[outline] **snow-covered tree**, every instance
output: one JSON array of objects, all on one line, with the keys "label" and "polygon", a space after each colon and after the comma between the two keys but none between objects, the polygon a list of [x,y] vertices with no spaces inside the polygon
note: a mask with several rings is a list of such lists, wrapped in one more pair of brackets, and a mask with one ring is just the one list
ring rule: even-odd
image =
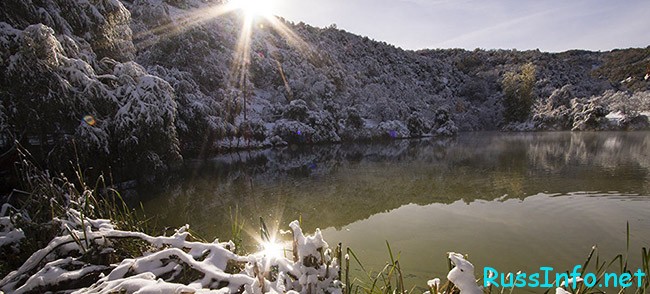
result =
[{"label": "snow-covered tree", "polygon": [[177,113],[175,97],[173,89],[167,82],[158,77],[147,74],[144,68],[133,62],[127,62],[116,66],[113,73],[118,79],[118,86],[116,90],[116,96],[120,102],[120,107],[115,115],[114,119],[117,156],[126,164],[136,163],[147,174],[156,174],[165,170],[168,164],[173,163],[181,159],[175,123]]}]

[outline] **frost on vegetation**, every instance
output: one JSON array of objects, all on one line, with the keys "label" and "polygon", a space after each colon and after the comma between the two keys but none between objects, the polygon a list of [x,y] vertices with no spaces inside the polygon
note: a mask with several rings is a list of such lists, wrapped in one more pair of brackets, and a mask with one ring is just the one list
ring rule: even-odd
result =
[{"label": "frost on vegetation", "polygon": [[7,246],[11,247],[15,252],[17,249],[17,244],[26,236],[21,228],[16,227],[15,223],[18,219],[23,217],[20,213],[16,213],[15,208],[8,204],[3,204],[0,210],[0,248]]},{"label": "frost on vegetation", "polygon": [[532,119],[522,124],[506,126],[507,129],[529,130],[562,130],[583,131],[606,130],[641,130],[650,128],[650,123],[644,113],[650,110],[650,91],[632,93],[608,90],[601,95],[588,97],[579,97],[580,93],[578,89],[571,85],[566,85],[554,91],[552,95],[544,102],[540,102],[534,107]]},{"label": "frost on vegetation", "polygon": [[[341,284],[338,279],[339,271],[339,262],[318,229],[314,235],[304,235],[297,221],[290,223],[293,239],[290,258],[262,251],[245,256],[234,254],[235,245],[231,242],[223,243],[204,243],[193,241],[186,225],[170,236],[153,237],[144,233],[118,230],[109,220],[84,218],[77,210],[69,209],[65,218],[57,219],[64,232],[50,241],[47,246],[35,252],[17,269],[10,273],[0,281],[0,290],[10,293],[21,293],[56,289],[70,291],[74,293],[114,293],[124,291],[128,293],[168,292],[225,293],[283,293],[294,291],[301,293],[341,293]],[[125,240],[136,240],[148,248],[146,253],[112,263],[107,261],[114,258]],[[17,233],[19,229],[5,225],[5,216],[2,220],[3,239],[11,229]],[[3,215],[7,209],[3,205]]]},{"label": "frost on vegetation", "polygon": [[100,58],[107,57],[122,61],[131,60],[135,55],[135,48],[131,40],[131,30],[129,26],[130,13],[119,0],[97,1],[89,1],[85,0],[79,1],[68,0],[54,1],[31,1],[7,0],[6,6],[14,8],[0,11],[0,18],[19,29],[23,29],[32,24],[40,23],[55,30],[56,34],[70,36],[78,42],[83,42],[90,45],[90,51],[96,53]]},{"label": "frost on vegetation", "polygon": [[326,110],[322,110],[314,111],[310,110],[305,101],[298,99],[293,101],[286,107],[279,109],[282,118],[272,124],[271,141],[274,145],[283,145],[288,143],[297,144],[304,144],[330,142],[340,142],[341,139],[338,133],[338,124],[332,114]]},{"label": "frost on vegetation", "polygon": [[447,275],[447,280],[450,282],[443,285],[442,286],[440,278],[435,278],[426,282],[429,289],[425,294],[441,294],[446,293],[453,294],[451,293],[468,294],[483,294],[484,292],[483,287],[481,287],[477,284],[477,280],[475,276],[475,269],[473,264],[465,258],[462,254],[453,252],[448,252],[448,258],[453,266]]},{"label": "frost on vegetation", "polygon": [[[97,167],[97,162],[106,162],[106,158],[116,152],[140,153],[135,155],[139,162],[154,160],[144,164],[164,171],[164,165],[179,158],[178,141],[174,124],[177,116],[174,89],[165,81],[148,73],[144,68],[133,62],[121,63],[110,58],[96,59],[84,40],[66,35],[58,35],[54,29],[42,24],[29,25],[23,30],[15,29],[9,24],[1,23],[0,46],[8,50],[1,53],[6,66],[3,71],[3,84],[12,85],[5,88],[0,116],[0,128],[5,132],[20,136],[17,140],[29,140],[38,144],[53,144],[50,158],[62,158],[61,164],[68,162],[67,154],[75,152],[81,161]],[[124,9],[118,1],[104,1],[102,5],[115,5]],[[70,141],[74,141],[79,152],[73,151]],[[90,54],[80,52],[89,49]]]},{"label": "frost on vegetation", "polygon": [[410,133],[409,129],[405,126],[403,122],[396,120],[393,120],[385,122],[381,121],[377,127],[377,132],[383,136],[387,138],[397,139],[406,138],[410,137]]},{"label": "frost on vegetation", "polygon": [[115,67],[114,74],[121,81],[117,89],[117,96],[121,101],[121,105],[115,116],[116,129],[120,144],[119,149],[127,154],[132,153],[143,145],[148,145],[149,149],[153,151],[164,161],[175,161],[180,157],[178,147],[176,131],[174,124],[176,116],[176,103],[173,88],[161,78],[147,74],[143,68],[134,62],[126,62]]},{"label": "frost on vegetation", "polygon": [[[0,107],[0,130],[5,138],[12,134],[26,134],[20,139],[40,143],[53,142],[51,158],[60,158],[67,165],[72,140],[77,144],[81,159],[99,170],[101,164],[118,168],[126,162],[146,161],[146,172],[164,171],[181,153],[189,155],[231,149],[377,139],[456,135],[460,131],[493,130],[566,130],[647,129],[648,83],[629,58],[622,58],[611,64],[605,61],[617,53],[571,52],[552,54],[535,51],[485,50],[431,50],[409,51],[330,27],[323,29],[279,19],[297,40],[290,40],[262,20],[251,33],[248,71],[241,77],[237,48],[242,23],[237,14],[225,14],[215,18],[206,17],[207,8],[224,3],[220,0],[52,1],[5,0],[17,11],[0,11],[0,48],[3,103]],[[615,121],[602,116],[607,110],[624,115]],[[126,153],[134,157],[116,163],[115,156]],[[633,76],[631,84],[609,83]],[[639,49],[640,59],[646,61],[647,49]],[[81,121],[85,116],[92,116],[93,125]],[[535,97],[534,107],[529,107],[531,97]]]},{"label": "frost on vegetation", "polygon": [[179,138],[184,144],[186,149],[198,149],[200,145],[206,141],[213,140],[226,134],[227,126],[227,117],[224,112],[225,106],[219,101],[203,93],[198,85],[189,72],[182,71],[175,68],[169,69],[159,66],[154,66],[148,70],[153,75],[159,76],[173,87],[175,95],[177,107],[177,116],[175,122],[177,131]]}]

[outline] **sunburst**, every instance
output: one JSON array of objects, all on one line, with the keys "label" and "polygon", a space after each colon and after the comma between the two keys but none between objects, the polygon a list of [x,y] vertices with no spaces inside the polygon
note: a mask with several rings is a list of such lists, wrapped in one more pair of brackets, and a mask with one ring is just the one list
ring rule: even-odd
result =
[{"label": "sunburst", "polygon": [[275,0],[230,0],[229,4],[232,8],[242,10],[246,16],[251,18],[258,17],[263,17],[267,18],[272,17],[275,4]]},{"label": "sunburst", "polygon": [[[192,28],[229,14],[234,14],[242,17],[242,25],[234,52],[228,80],[237,87],[243,95],[244,119],[246,119],[246,109],[248,90],[248,77],[251,58],[251,38],[254,30],[268,26],[275,31],[291,46],[308,59],[315,54],[313,48],[301,38],[279,18],[273,15],[278,0],[229,0],[216,5],[206,6],[189,10],[183,13],[177,13],[172,16],[172,22],[133,35],[133,40],[140,40],[136,46],[141,49],[151,46],[154,42],[170,38]],[[281,75],[288,95],[293,95],[283,73],[281,61],[271,59],[271,62],[277,64],[278,68],[277,73]],[[265,58],[272,58],[274,57],[259,54]],[[152,39],[148,36],[157,36]]]},{"label": "sunburst", "polygon": [[[238,98],[243,98],[244,112],[244,120],[246,120],[247,88],[249,69],[251,58],[251,38],[254,31],[263,25],[277,32],[291,47],[296,49],[305,59],[313,55],[315,50],[279,18],[273,15],[275,5],[277,0],[231,0],[222,4],[201,7],[182,13],[173,14],[173,22],[140,33],[141,35],[134,36],[134,40],[150,34],[155,35],[160,40],[178,35],[190,29],[204,24],[229,14],[242,17],[242,25],[234,51],[233,62],[230,69],[230,82],[240,89],[243,96]],[[271,236],[271,240],[256,240],[262,245],[264,254],[278,256],[283,253],[282,245],[276,241],[276,236]],[[287,93],[291,94],[288,82],[283,73],[281,61],[276,59],[270,54],[261,54],[266,58],[272,58],[271,62],[277,64],[278,68],[277,74],[281,76],[284,82]],[[276,209],[278,213],[274,214],[276,218],[274,223],[280,223],[282,219],[282,202],[278,201]],[[147,46],[152,44],[143,44]]]},{"label": "sunburst", "polygon": [[[234,57],[233,64],[231,68],[231,81],[236,81],[238,87],[243,94],[243,102],[244,120],[246,120],[246,108],[248,92],[248,78],[251,55],[250,49],[253,30],[259,25],[264,28],[264,24],[268,24],[276,31],[291,45],[307,56],[312,50],[310,46],[281,21],[273,15],[275,0],[230,0],[222,11],[241,11],[244,18]],[[278,67],[278,71],[285,83],[285,87],[290,96],[291,91],[289,88],[280,63],[276,60]]]}]

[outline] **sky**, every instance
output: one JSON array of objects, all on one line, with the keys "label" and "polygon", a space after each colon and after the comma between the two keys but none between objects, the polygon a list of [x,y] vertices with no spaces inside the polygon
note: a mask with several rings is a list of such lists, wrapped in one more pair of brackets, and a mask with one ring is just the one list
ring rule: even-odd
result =
[{"label": "sky", "polygon": [[537,49],[548,52],[557,52],[575,49],[602,51],[618,48],[645,47],[650,46],[650,0],[439,0],[275,0],[273,13],[295,23],[302,21],[313,26],[322,27],[336,24],[338,28],[406,49],[462,48],[470,50],[477,48],[488,49],[515,49],[522,50]]}]

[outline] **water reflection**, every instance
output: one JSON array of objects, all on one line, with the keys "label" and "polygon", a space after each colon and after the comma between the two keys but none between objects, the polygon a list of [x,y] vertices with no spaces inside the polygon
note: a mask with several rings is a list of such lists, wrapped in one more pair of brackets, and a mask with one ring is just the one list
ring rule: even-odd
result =
[{"label": "water reflection", "polygon": [[[626,235],[625,228],[628,221],[631,227],[630,244],[630,268],[639,268],[641,247],[650,245],[650,216],[646,213],[650,208],[648,197],[631,197],[642,202],[633,202],[629,198],[611,197],[605,194],[573,193],[569,195],[555,196],[543,194],[528,197],[524,200],[512,199],[501,201],[488,201],[478,200],[468,204],[458,201],[451,204],[432,204],[424,206],[409,204],[387,213],[381,213],[345,226],[342,230],[330,228],[323,231],[324,236],[332,240],[339,240],[352,247],[365,262],[366,267],[380,269],[387,257],[385,240],[389,241],[392,248],[401,251],[401,265],[410,275],[406,282],[410,285],[422,286],[433,277],[445,277],[447,269],[445,258],[446,252],[455,251],[467,253],[479,271],[488,265],[504,272],[538,272],[540,266],[549,266],[560,271],[568,270],[577,264],[582,264],[593,245],[597,245],[601,254],[601,260],[611,260],[616,254],[625,252]],[[518,289],[513,293],[543,293],[546,289]]]},{"label": "water reflection", "polygon": [[357,220],[407,204],[451,203],[459,199],[470,202],[476,199],[492,200],[504,196],[521,199],[541,192],[565,194],[576,191],[615,191],[626,194],[650,194],[650,137],[647,132],[579,133],[558,132],[554,133],[505,134],[499,133],[476,133],[462,134],[458,139],[438,140],[404,140],[381,144],[364,144],[294,147],[237,153],[221,156],[206,162],[194,162],[159,195],[148,195],[147,209],[176,224],[188,222],[192,224],[226,221],[228,208],[238,206],[245,211],[268,215],[278,208],[288,217],[297,217],[300,212],[308,226],[340,227]]},{"label": "water reflection", "polygon": [[352,222],[411,203],[422,205],[434,203],[452,203],[460,199],[468,203],[478,199],[490,200],[502,197],[521,199],[539,193],[564,194],[576,191],[617,191],[624,194],[649,194],[650,136],[648,132],[582,133],[559,132],[514,134],[490,133],[467,133],[455,139],[439,140],[403,140],[386,143],[293,147],[227,154],[205,162],[193,162],[161,193],[146,196],[145,209],[156,216],[166,225],[180,225],[188,223],[210,236],[229,231],[228,208],[237,207],[253,222],[261,216],[284,216],[274,220],[284,223],[301,215],[307,228],[341,227]]},{"label": "water reflection", "polygon": [[[425,273],[435,266],[434,259],[443,264],[437,270],[444,271],[444,250],[468,250],[480,261],[488,260],[490,250],[524,259],[531,251],[543,255],[545,246],[553,243],[553,257],[583,256],[594,242],[617,228],[624,230],[624,219],[634,219],[645,232],[650,231],[650,220],[642,212],[650,209],[650,161],[650,132],[609,132],[587,133],[556,132],[552,133],[466,133],[455,139],[437,140],[407,140],[379,143],[294,147],[235,153],[200,162],[193,162],[161,192],[145,194],[145,211],[157,216],[161,225],[178,226],[187,223],[207,237],[230,238],[229,208],[239,207],[250,229],[257,227],[261,215],[270,223],[285,227],[289,221],[302,217],[304,228],[310,231],[320,226],[334,240],[366,248],[364,255],[384,261],[383,240],[394,240],[402,251],[424,252],[430,244],[437,246],[426,264],[422,258],[405,255],[420,272],[414,277],[417,281],[426,280]],[[612,246],[624,243],[624,236],[617,235],[604,242]],[[473,215],[474,222],[464,222],[457,216],[464,211]],[[476,237],[487,238],[491,242],[467,247]],[[566,241],[575,249],[560,246],[562,238],[575,239]],[[495,224],[500,229],[490,232],[484,224]],[[449,234],[448,228],[462,229],[460,234]],[[528,239],[535,244],[522,245]],[[551,232],[564,229],[560,235]],[[618,202],[628,203],[620,208]],[[513,243],[519,250],[510,248]]]}]

